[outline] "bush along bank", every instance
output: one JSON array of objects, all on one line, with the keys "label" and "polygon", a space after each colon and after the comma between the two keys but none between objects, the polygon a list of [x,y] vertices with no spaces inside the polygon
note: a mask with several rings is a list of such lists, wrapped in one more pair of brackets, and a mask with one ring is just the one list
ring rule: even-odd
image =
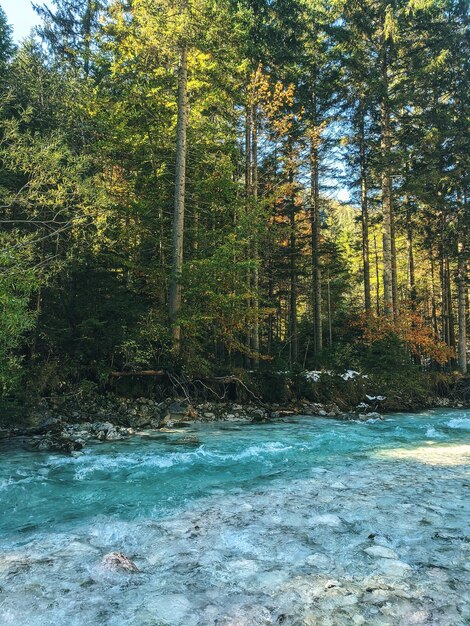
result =
[{"label": "bush along bank", "polygon": [[[157,396],[134,398],[90,389],[90,385],[85,385],[73,394],[41,400],[28,414],[27,420],[9,419],[8,411],[4,412],[0,429],[0,439],[15,438],[31,450],[78,453],[90,440],[109,441],[121,440],[144,430],[178,431],[195,422],[233,421],[238,422],[266,422],[295,415],[316,416],[324,418],[374,420],[381,419],[384,412],[411,411],[434,407],[461,407],[470,405],[470,379],[448,375],[426,376],[420,385],[414,385],[413,389],[393,389],[383,383],[353,370],[347,370],[338,374],[327,371],[270,374],[265,377],[256,372],[247,383],[240,381],[244,401],[204,398],[172,395],[162,399]],[[205,396],[215,395],[205,388]]]}]

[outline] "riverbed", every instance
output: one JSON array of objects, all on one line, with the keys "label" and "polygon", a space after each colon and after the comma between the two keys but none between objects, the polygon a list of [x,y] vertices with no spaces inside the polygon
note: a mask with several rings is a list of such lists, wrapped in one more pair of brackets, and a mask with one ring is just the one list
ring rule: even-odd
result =
[{"label": "riverbed", "polygon": [[[146,431],[124,441],[92,443],[78,456],[27,452],[11,442],[0,447],[0,625],[22,626],[259,626],[281,624],[288,626],[410,625],[455,626],[470,624],[470,411],[440,410],[417,415],[398,414],[363,422],[297,417],[264,424],[223,423],[199,425],[173,432]],[[138,573],[108,569],[102,558],[112,551],[122,552],[138,566]]]}]

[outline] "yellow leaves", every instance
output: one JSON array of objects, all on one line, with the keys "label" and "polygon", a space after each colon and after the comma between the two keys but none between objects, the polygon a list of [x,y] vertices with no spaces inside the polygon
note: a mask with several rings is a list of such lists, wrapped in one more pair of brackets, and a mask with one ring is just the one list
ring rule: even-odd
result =
[{"label": "yellow leaves", "polygon": [[409,0],[408,7],[408,12],[410,13],[421,10],[424,11],[429,9],[437,5],[436,0]]},{"label": "yellow leaves", "polygon": [[321,136],[323,132],[328,126],[328,122],[325,120],[319,124],[312,126],[308,129],[307,135],[311,145],[313,149],[318,149],[321,141]]},{"label": "yellow leaves", "polygon": [[385,15],[383,30],[384,39],[387,41],[397,41],[399,37],[399,33],[398,26],[394,13],[392,5],[387,5]]},{"label": "yellow leaves", "polygon": [[442,69],[446,68],[451,61],[451,54],[449,50],[442,50],[432,61],[431,66],[435,69]]},{"label": "yellow leaves", "polygon": [[288,135],[292,128],[296,115],[291,109],[294,103],[294,96],[295,88],[292,83],[286,86],[281,81],[277,81],[272,85],[269,75],[263,72],[262,66],[260,63],[258,67],[252,74],[247,90],[247,105],[253,105],[258,111],[264,114],[273,133],[279,137]]}]

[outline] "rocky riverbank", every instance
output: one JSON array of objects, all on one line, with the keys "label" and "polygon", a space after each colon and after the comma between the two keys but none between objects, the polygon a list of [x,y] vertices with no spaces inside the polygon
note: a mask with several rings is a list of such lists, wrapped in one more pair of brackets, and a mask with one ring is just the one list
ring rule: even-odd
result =
[{"label": "rocky riverbank", "polygon": [[[101,394],[86,398],[74,396],[52,400],[43,400],[30,415],[27,425],[0,427],[0,439],[14,438],[30,450],[72,453],[79,452],[90,440],[107,441],[121,440],[147,429],[167,432],[185,428],[195,422],[231,421],[236,422],[265,422],[295,415],[317,416],[325,418],[365,420],[381,420],[386,398],[379,396],[366,396],[362,403],[345,411],[340,409],[335,403],[323,404],[301,401],[288,406],[259,404],[240,404],[232,402],[211,402],[193,403],[183,398],[168,398],[162,401],[144,397],[135,399],[122,397],[112,394]],[[447,398],[434,398],[430,406],[440,407],[463,406],[461,402],[453,402]]]}]

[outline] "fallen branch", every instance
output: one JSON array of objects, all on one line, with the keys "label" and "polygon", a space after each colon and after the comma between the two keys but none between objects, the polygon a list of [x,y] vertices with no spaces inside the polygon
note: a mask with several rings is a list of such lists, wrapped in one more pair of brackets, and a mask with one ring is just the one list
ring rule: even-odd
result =
[{"label": "fallen branch", "polygon": [[169,374],[164,370],[142,370],[138,371],[112,371],[110,374],[111,377],[117,378],[121,377],[144,376],[166,376]]}]

